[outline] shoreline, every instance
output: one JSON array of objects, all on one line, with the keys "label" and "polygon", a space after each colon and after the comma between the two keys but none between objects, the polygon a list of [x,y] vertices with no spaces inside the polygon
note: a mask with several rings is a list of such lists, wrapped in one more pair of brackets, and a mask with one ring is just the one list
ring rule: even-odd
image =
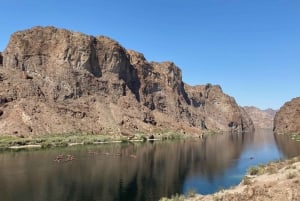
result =
[{"label": "shoreline", "polygon": [[97,145],[115,143],[127,143],[144,142],[148,141],[151,142],[155,141],[174,140],[190,139],[195,138],[200,138],[200,135],[192,134],[182,134],[170,131],[165,133],[149,134],[140,133],[129,136],[115,135],[90,134],[80,133],[54,134],[35,136],[24,137],[12,136],[0,136],[0,151],[7,150],[30,149],[41,149],[59,147],[66,147],[82,145]]},{"label": "shoreline", "polygon": [[254,167],[249,168],[248,173],[243,179],[240,184],[229,189],[219,191],[213,194],[205,195],[197,194],[192,192],[185,196],[183,195],[176,195],[169,198],[161,198],[160,201],[244,201],[253,200],[276,201],[281,201],[285,200],[289,201],[300,200],[300,156],[292,158],[281,161],[271,162],[266,165],[262,165]]},{"label": "shoreline", "polygon": [[72,132],[68,133],[45,134],[30,136],[20,136],[4,135],[0,135],[0,151],[12,149],[40,148],[64,147],[80,145],[95,145],[99,144],[120,143],[125,143],[144,142],[148,141],[152,142],[156,141],[175,140],[191,139],[196,138],[202,139],[208,136],[215,135],[231,133],[240,134],[248,132],[241,132],[216,131],[208,130],[204,132],[200,133],[182,133],[177,131],[169,130],[162,130],[155,133],[133,133],[130,135],[123,135],[118,133],[114,134],[101,134]]}]

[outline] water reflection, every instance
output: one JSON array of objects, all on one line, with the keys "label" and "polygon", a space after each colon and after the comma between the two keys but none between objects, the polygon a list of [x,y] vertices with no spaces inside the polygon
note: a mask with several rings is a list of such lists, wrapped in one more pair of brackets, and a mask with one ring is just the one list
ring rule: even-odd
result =
[{"label": "water reflection", "polygon": [[[140,144],[118,144],[95,146],[86,146],[55,150],[45,150],[21,152],[8,152],[0,154],[0,194],[1,200],[84,200],[104,200],[108,201],[127,200],[157,200],[162,197],[185,192],[192,188],[201,193],[212,192],[221,187],[229,186],[239,182],[249,165],[260,162],[263,150],[267,146],[272,150],[266,153],[266,160],[281,157],[280,153],[275,151],[277,147],[272,134],[267,136],[255,133],[240,135],[234,134],[214,135],[201,140],[197,138],[192,140],[171,142],[160,142]],[[77,158],[73,161],[57,163],[53,161],[58,154],[72,154]],[[255,158],[250,159],[251,155]]]},{"label": "water reflection", "polygon": [[290,140],[290,137],[285,135],[274,135],[275,140],[277,145],[278,145],[278,149],[284,154],[284,156],[288,158],[298,156],[300,153],[300,142],[294,140]]}]

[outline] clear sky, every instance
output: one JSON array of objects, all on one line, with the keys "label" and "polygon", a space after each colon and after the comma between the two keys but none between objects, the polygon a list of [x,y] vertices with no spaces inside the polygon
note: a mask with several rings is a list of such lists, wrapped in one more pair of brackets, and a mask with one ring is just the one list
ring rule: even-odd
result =
[{"label": "clear sky", "polygon": [[116,40],[126,48],[142,52],[149,61],[172,61],[182,69],[184,83],[192,85],[211,83],[221,85],[224,92],[234,97],[240,106],[253,105],[263,109],[270,108],[279,109],[284,103],[294,97],[300,96],[300,0],[294,0],[71,0],[45,0],[41,1],[33,0],[0,0],[1,9],[0,14],[0,51],[4,50],[12,33],[16,31],[30,28],[37,25],[44,26],[49,25],[81,32],[92,35],[106,35]]}]

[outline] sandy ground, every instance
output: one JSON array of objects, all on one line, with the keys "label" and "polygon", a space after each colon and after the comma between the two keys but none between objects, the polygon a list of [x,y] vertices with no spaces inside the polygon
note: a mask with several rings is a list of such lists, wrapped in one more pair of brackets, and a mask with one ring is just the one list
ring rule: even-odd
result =
[{"label": "sandy ground", "polygon": [[299,157],[288,160],[279,162],[273,162],[265,166],[258,167],[259,172],[255,175],[249,175],[245,177],[241,184],[237,186],[227,190],[223,190],[217,193],[210,195],[202,196],[204,195],[197,195],[184,199],[190,201],[246,201],[250,200],[257,201],[300,201],[300,157]]}]

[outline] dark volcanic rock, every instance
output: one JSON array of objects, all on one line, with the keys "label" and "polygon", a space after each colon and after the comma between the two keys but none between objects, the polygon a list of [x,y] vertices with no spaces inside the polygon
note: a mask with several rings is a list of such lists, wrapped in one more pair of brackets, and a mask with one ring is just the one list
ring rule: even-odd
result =
[{"label": "dark volcanic rock", "polygon": [[233,98],[223,93],[220,87],[210,85],[191,87],[182,82],[181,70],[172,62],[148,62],[141,53],[125,49],[115,41],[109,38],[102,36],[95,37],[52,27],[36,27],[31,29],[14,33],[11,37],[8,45],[3,54],[3,66],[0,70],[0,109],[3,113],[0,117],[0,133],[7,134],[17,133],[21,134],[59,133],[72,131],[102,133],[118,133],[147,132],[151,130],[169,129],[183,132],[198,133],[206,130],[223,131],[253,131],[253,124],[246,112],[238,106]]},{"label": "dark volcanic rock", "polygon": [[285,103],[276,114],[275,116],[274,123],[274,132],[278,134],[285,134],[300,133],[300,97],[297,97],[288,102]]}]

